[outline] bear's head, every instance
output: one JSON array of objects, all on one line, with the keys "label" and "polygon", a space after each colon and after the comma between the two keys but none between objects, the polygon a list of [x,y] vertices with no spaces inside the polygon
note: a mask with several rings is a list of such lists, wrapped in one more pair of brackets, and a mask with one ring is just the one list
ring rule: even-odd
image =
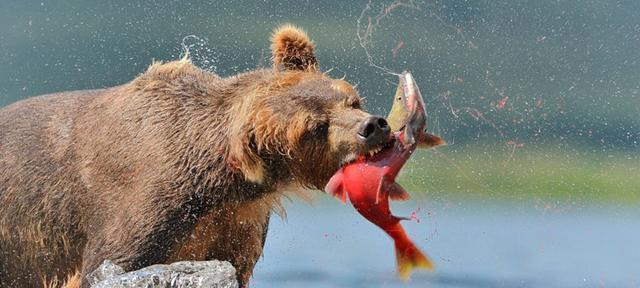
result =
[{"label": "bear's head", "polygon": [[353,86],[341,79],[334,79],[321,72],[314,51],[314,44],[302,30],[290,25],[285,25],[276,29],[272,39],[273,69],[262,85],[257,85],[247,97],[251,99],[239,108],[237,120],[231,126],[230,155],[234,164],[244,175],[247,180],[258,183],[281,176],[306,187],[322,189],[341,165],[353,160],[359,155],[377,151],[390,141],[391,133],[386,121],[383,117],[372,115],[363,110],[361,98]]}]

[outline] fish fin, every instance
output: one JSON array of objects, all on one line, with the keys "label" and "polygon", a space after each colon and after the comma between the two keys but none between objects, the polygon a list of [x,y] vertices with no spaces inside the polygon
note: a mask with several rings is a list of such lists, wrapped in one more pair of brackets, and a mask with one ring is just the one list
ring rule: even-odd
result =
[{"label": "fish fin", "polygon": [[390,200],[401,201],[405,201],[411,198],[410,197],[410,196],[402,186],[395,182],[391,183],[387,183],[385,188],[388,192]]},{"label": "fish fin", "polygon": [[427,149],[439,146],[446,145],[446,142],[438,136],[429,133],[423,132],[422,133],[418,133],[417,146],[417,148],[422,149]]},{"label": "fish fin", "polygon": [[395,242],[396,255],[398,268],[398,275],[401,280],[406,281],[410,278],[412,270],[417,269],[434,270],[434,266],[432,262],[428,259],[426,255],[424,254],[405,236],[404,239],[400,239]]},{"label": "fish fin", "polygon": [[400,221],[405,220],[411,220],[411,218],[402,216],[395,216],[394,214],[394,217]]},{"label": "fish fin", "polygon": [[332,176],[327,184],[324,189],[325,192],[330,194],[340,200],[344,203],[346,203],[346,194],[343,183],[343,178],[344,178],[343,174],[342,169],[341,169]]}]

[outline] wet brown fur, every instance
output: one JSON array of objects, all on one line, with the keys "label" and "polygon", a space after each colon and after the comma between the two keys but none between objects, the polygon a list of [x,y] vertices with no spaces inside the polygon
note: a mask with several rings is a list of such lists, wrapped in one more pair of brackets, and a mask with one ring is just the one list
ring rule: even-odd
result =
[{"label": "wet brown fur", "polygon": [[271,212],[278,204],[287,187],[321,189],[340,164],[371,149],[355,137],[360,124],[370,115],[359,108],[361,100],[351,85],[342,80],[332,79],[320,72],[312,42],[302,30],[288,25],[276,30],[272,38],[273,68],[253,71],[226,78],[198,69],[187,59],[166,63],[153,63],[146,72],[124,85],[100,90],[67,92],[34,97],[0,109],[0,274],[0,287],[38,287],[60,283],[53,279],[67,279],[67,284],[87,287],[84,277],[107,258],[129,271],[153,264],[184,260],[226,259],[236,267],[241,284],[246,284],[261,253]]}]

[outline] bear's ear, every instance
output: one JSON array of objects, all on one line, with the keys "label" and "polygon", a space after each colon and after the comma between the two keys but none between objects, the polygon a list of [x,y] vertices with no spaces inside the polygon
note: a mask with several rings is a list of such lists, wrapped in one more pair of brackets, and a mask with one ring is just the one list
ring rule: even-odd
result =
[{"label": "bear's ear", "polygon": [[271,41],[272,58],[274,69],[279,70],[309,70],[314,71],[318,69],[318,63],[314,52],[315,46],[303,30],[290,24],[285,24],[275,29]]}]

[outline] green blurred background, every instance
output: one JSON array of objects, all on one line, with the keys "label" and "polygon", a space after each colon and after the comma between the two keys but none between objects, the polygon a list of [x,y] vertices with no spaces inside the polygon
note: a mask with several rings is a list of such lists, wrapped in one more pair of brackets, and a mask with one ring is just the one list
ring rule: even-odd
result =
[{"label": "green blurred background", "polygon": [[[127,82],[140,73],[154,60],[171,60],[180,57],[187,46],[196,65],[226,76],[269,64],[269,35],[277,24],[289,22],[303,27],[315,41],[322,67],[336,77],[346,76],[366,99],[366,109],[378,114],[386,114],[397,80],[394,76],[370,65],[361,43],[368,49],[374,63],[396,72],[408,69],[413,72],[427,101],[430,130],[444,137],[450,145],[433,151],[421,151],[410,162],[399,181],[413,192],[425,192],[428,197],[472,197],[484,201],[535,199],[575,204],[608,202],[623,205],[640,203],[640,7],[640,1],[472,1],[454,0],[411,2],[406,6],[396,6],[390,1],[260,1],[79,1],[40,1],[4,0],[0,3],[0,107],[30,96],[60,91],[107,87]],[[359,41],[371,20],[372,25],[367,43]]]}]

